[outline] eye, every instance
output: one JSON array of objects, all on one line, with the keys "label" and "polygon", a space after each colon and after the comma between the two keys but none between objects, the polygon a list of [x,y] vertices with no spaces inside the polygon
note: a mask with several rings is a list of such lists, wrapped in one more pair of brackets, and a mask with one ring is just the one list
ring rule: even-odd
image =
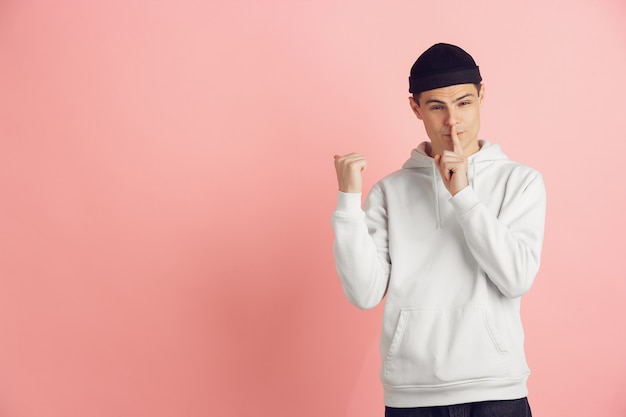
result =
[{"label": "eye", "polygon": [[433,105],[435,106],[431,106],[430,109],[433,110],[440,110],[444,107],[439,105]]},{"label": "eye", "polygon": [[459,104],[462,106],[472,105],[471,104],[472,102],[470,101],[463,101]]}]

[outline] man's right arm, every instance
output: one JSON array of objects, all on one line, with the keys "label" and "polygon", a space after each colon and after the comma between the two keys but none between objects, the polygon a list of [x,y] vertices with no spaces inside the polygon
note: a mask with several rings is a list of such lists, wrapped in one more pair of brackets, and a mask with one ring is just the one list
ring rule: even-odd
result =
[{"label": "man's right arm", "polygon": [[358,154],[351,154],[341,157],[335,155],[335,165],[339,188],[337,207],[332,216],[332,223],[335,234],[333,249],[337,271],[341,280],[344,293],[351,303],[360,308],[365,309],[374,307],[382,300],[386,292],[390,270],[387,237],[387,220],[381,190],[375,187],[368,197],[366,204],[369,208],[367,216],[361,208],[362,173],[367,165],[365,158]]}]

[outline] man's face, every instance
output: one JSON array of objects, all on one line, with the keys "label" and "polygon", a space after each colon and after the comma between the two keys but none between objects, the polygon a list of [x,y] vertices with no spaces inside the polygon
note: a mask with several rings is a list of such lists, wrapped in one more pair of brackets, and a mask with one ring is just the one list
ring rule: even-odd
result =
[{"label": "man's face", "polygon": [[427,91],[421,93],[418,103],[410,96],[411,108],[419,119],[423,121],[425,129],[432,145],[432,155],[441,154],[445,150],[453,150],[452,139],[450,134],[451,126],[455,126],[465,157],[479,150],[478,139],[478,134],[480,126],[480,109],[484,96],[484,86],[480,85],[480,91],[477,90],[474,84],[460,84]]}]

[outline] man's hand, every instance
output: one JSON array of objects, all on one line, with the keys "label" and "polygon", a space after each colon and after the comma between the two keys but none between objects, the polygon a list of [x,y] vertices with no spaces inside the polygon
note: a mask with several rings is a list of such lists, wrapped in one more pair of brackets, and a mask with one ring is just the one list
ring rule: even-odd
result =
[{"label": "man's hand", "polygon": [[467,173],[468,169],[468,163],[467,159],[463,154],[463,150],[456,132],[456,127],[453,125],[450,132],[453,146],[453,151],[444,150],[443,155],[435,155],[435,162],[439,170],[445,186],[453,196],[464,188],[469,185]]},{"label": "man's hand", "polygon": [[334,156],[334,163],[336,171],[339,190],[346,193],[360,193],[362,190],[362,172],[366,170],[367,166],[367,161],[363,156],[357,153],[351,153],[343,156],[337,155]]}]

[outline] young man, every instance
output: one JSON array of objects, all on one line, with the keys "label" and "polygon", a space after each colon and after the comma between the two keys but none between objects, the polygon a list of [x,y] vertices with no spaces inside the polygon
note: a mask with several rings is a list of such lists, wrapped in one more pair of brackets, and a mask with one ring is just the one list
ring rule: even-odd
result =
[{"label": "young man", "polygon": [[447,44],[436,44],[424,52],[412,66],[409,79],[410,107],[423,124],[430,141],[421,143],[401,169],[384,178],[373,187],[361,209],[362,172],[367,168],[366,158],[356,153],[334,157],[340,194],[332,219],[335,236],[334,251],[336,266],[346,296],[357,308],[372,308],[385,298],[383,325],[380,343],[382,363],[381,373],[387,417],[412,416],[490,416],[507,417],[530,416],[526,384],[529,373],[524,354],[524,335],[520,315],[520,297],[530,289],[538,270],[543,238],[545,211],[545,190],[541,176],[537,171],[509,160],[500,147],[478,139],[481,106],[485,93],[478,67],[472,57],[459,47]]}]

